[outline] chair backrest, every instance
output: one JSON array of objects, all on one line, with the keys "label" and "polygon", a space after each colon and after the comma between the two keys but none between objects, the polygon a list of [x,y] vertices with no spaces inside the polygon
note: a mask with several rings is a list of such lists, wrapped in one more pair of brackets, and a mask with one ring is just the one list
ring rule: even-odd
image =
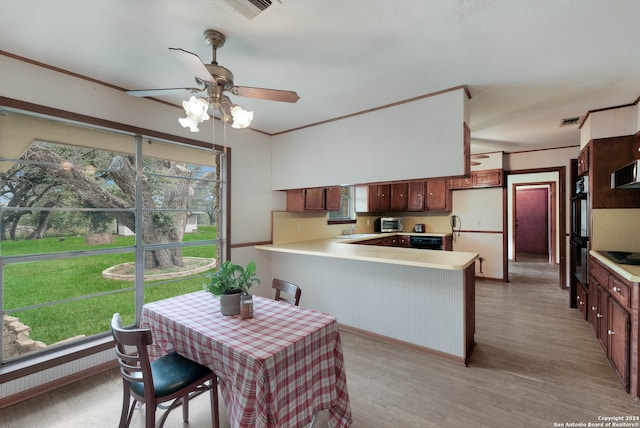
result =
[{"label": "chair backrest", "polygon": [[[301,291],[300,287],[290,282],[274,278],[272,282],[272,288],[275,289],[275,300],[285,301],[294,304],[298,307],[302,291]],[[288,298],[282,295],[282,293],[289,295],[292,298]]]},{"label": "chair backrest", "polygon": [[[147,347],[153,342],[151,331],[147,329],[123,329],[121,318],[119,313],[115,313],[112,318],[111,325],[111,329],[115,342],[115,350],[123,380],[128,383],[135,382],[142,382],[144,386],[144,393],[145,397],[154,397],[154,387]],[[127,348],[135,347],[135,351],[129,353]]]}]

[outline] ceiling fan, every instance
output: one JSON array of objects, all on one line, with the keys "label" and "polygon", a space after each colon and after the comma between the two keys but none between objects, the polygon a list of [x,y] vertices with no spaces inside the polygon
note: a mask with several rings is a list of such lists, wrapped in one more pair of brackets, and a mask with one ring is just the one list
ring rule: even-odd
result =
[{"label": "ceiling fan", "polygon": [[[224,34],[217,30],[209,29],[204,32],[205,42],[212,47],[212,60],[210,64],[204,64],[200,58],[195,54],[179,48],[169,48],[170,52],[176,56],[195,76],[195,80],[199,87],[157,89],[135,90],[127,91],[127,94],[138,97],[146,97],[159,96],[183,92],[187,92],[192,94],[190,101],[182,102],[188,117],[195,115],[196,124],[189,122],[188,126],[181,120],[184,127],[190,126],[192,131],[197,131],[197,124],[210,118],[205,112],[210,104],[219,110],[224,121],[229,121],[234,115],[233,109],[239,107],[232,103],[230,99],[225,93],[246,97],[265,100],[295,103],[301,97],[294,91],[259,88],[235,85],[233,75],[231,71],[217,62],[217,49],[223,46],[226,39]],[[197,98],[192,95],[206,91],[206,97]],[[249,125],[237,126],[234,120],[234,127],[245,127]]]}]

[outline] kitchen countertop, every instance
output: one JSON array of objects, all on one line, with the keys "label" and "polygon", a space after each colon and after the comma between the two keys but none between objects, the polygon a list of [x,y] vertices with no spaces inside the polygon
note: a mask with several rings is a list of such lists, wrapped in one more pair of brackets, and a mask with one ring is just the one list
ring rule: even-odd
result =
[{"label": "kitchen countertop", "polygon": [[[254,248],[269,251],[337,258],[420,267],[449,270],[464,270],[478,258],[478,253],[449,251],[432,250],[370,245],[357,245],[358,240],[403,234],[410,233],[391,233],[361,234],[313,240],[267,245],[259,245]],[[414,233],[410,235],[431,236],[445,236],[448,234]]]},{"label": "kitchen countertop", "polygon": [[632,282],[640,282],[640,265],[632,265],[620,264],[613,261],[596,250],[591,250],[590,255],[594,257],[599,261],[609,268],[613,271],[617,273],[624,278]]}]

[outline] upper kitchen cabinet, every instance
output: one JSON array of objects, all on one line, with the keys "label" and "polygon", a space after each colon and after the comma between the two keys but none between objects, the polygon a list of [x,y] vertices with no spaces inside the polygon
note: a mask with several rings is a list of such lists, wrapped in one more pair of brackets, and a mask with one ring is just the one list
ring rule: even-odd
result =
[{"label": "upper kitchen cabinet", "polygon": [[356,194],[356,212],[377,212],[390,211],[391,207],[390,190],[390,184],[374,184],[372,185],[364,185],[356,186],[355,192]]},{"label": "upper kitchen cabinet", "polygon": [[341,196],[340,186],[333,186],[325,188],[325,209],[328,211],[336,211],[340,210]]},{"label": "upper kitchen cabinet", "polygon": [[470,177],[459,177],[449,179],[448,183],[450,190],[493,187],[502,187],[504,181],[503,179],[504,173],[502,169],[492,169],[488,170],[472,171]]},{"label": "upper kitchen cabinet", "polygon": [[448,186],[448,181],[445,177],[440,179],[431,179],[426,182],[426,209],[429,211],[451,211],[451,193]]},{"label": "upper kitchen cabinet", "polygon": [[579,177],[589,172],[589,160],[590,150],[587,144],[581,151],[578,157],[578,162],[577,171]]},{"label": "upper kitchen cabinet", "polygon": [[493,169],[491,170],[473,171],[472,174],[473,183],[473,187],[502,187],[503,183],[503,169]]},{"label": "upper kitchen cabinet", "polygon": [[390,207],[391,211],[407,211],[408,207],[408,192],[409,184],[406,182],[402,182],[398,183],[393,183],[390,187],[391,191],[390,200]]},{"label": "upper kitchen cabinet", "polygon": [[408,183],[408,191],[407,210],[414,212],[425,211],[425,181],[412,181]]},{"label": "upper kitchen cabinet", "polygon": [[340,209],[340,189],[337,185],[333,187],[323,188],[295,189],[287,190],[287,211],[292,212],[317,211],[334,211]]},{"label": "upper kitchen cabinet", "polygon": [[633,149],[635,142],[634,136],[613,137],[591,140],[586,148],[590,152],[588,169],[589,183],[589,191],[591,195],[591,209],[616,208],[640,208],[640,189],[611,189],[611,173],[633,161]]}]

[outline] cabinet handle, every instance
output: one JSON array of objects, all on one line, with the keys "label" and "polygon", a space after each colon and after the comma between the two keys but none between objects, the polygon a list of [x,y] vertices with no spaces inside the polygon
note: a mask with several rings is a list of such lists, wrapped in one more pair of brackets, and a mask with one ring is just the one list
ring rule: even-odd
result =
[{"label": "cabinet handle", "polygon": [[595,315],[597,316],[595,317],[599,318],[603,318],[603,315],[599,313]]},{"label": "cabinet handle", "polygon": [[580,301],[580,305],[584,305],[586,303],[584,301]]},{"label": "cabinet handle", "polygon": [[612,330],[608,330],[608,335],[613,335],[616,333]]},{"label": "cabinet handle", "polygon": [[614,292],[621,292],[621,288],[617,287],[614,286],[613,289]]},{"label": "cabinet handle", "polygon": [[592,311],[596,311],[597,309],[597,307],[593,306],[591,308]]}]

